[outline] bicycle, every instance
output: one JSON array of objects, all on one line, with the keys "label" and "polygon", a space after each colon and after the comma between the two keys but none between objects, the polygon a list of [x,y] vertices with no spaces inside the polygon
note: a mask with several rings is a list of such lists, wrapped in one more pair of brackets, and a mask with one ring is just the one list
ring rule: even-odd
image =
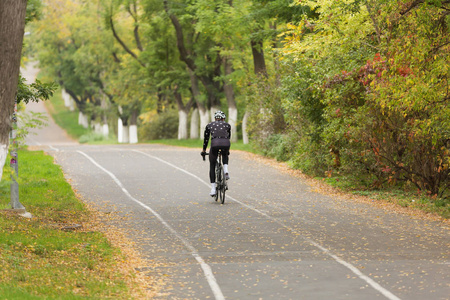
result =
[{"label": "bicycle", "polygon": [[[223,150],[219,149],[216,166],[215,165],[216,183],[216,195],[214,196],[216,203],[219,199],[221,204],[224,204],[225,200],[226,189],[228,191],[228,187],[222,163],[222,151]],[[203,156],[203,160],[205,161],[205,155],[210,155],[206,152]]]}]

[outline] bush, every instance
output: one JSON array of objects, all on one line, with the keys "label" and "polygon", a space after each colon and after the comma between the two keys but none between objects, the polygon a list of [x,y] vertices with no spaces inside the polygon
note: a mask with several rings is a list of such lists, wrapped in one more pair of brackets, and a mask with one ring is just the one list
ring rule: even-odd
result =
[{"label": "bush", "polygon": [[90,132],[87,134],[82,135],[79,139],[79,143],[84,143],[97,142],[102,141],[108,139],[103,134],[94,132]]},{"label": "bush", "polygon": [[163,112],[158,114],[155,112],[150,112],[141,116],[142,124],[139,129],[139,135],[140,139],[145,140],[170,139],[177,138],[178,130],[178,114],[176,110],[167,110]]}]

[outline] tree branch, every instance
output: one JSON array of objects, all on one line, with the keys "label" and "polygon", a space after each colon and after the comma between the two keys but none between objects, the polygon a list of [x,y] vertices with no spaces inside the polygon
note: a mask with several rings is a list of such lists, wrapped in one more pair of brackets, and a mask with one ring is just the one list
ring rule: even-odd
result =
[{"label": "tree branch", "polygon": [[117,33],[115,29],[113,19],[111,14],[109,17],[109,19],[110,23],[113,34],[113,35],[115,38],[126,52],[130,54],[132,57],[136,59],[141,66],[145,67],[145,64],[139,60],[139,59],[135,53],[127,47],[127,46],[120,38]]},{"label": "tree branch", "polygon": [[381,44],[381,35],[380,30],[378,24],[375,19],[375,17],[372,12],[372,8],[369,4],[369,1],[367,0],[366,3],[366,7],[370,17],[372,21],[376,32],[378,43]]},{"label": "tree branch", "polygon": [[143,47],[141,42],[139,34],[138,15],[137,10],[137,6],[135,1],[133,1],[133,3],[128,5],[126,9],[134,20],[135,24],[134,32],[134,36],[137,47],[140,51],[143,51]]},{"label": "tree branch", "polygon": [[175,28],[176,33],[177,47],[179,51],[180,55],[180,59],[186,63],[189,69],[193,71],[195,71],[197,67],[196,66],[194,62],[189,56],[189,54],[185,46],[183,30],[178,18],[169,11],[168,2],[167,0],[164,0],[164,6],[165,10],[172,22]]}]

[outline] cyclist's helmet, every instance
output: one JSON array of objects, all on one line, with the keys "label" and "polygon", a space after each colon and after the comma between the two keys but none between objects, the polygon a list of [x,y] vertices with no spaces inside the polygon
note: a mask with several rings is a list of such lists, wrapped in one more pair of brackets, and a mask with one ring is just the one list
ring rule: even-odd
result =
[{"label": "cyclist's helmet", "polygon": [[215,119],[225,119],[226,117],[225,113],[219,110],[220,111],[216,111],[214,115]]}]

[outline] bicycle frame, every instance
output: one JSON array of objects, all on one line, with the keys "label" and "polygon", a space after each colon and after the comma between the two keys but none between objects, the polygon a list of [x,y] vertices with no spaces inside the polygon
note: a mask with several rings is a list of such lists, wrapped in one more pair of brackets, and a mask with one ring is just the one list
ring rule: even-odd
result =
[{"label": "bicycle frame", "polygon": [[[222,162],[222,152],[220,149],[218,153],[215,169],[216,181],[216,195],[214,196],[216,201],[220,200],[220,202],[222,205],[225,201],[225,194],[228,189],[227,181],[226,180]],[[205,158],[203,155],[203,160],[205,160]],[[210,153],[206,153],[207,156]]]}]

